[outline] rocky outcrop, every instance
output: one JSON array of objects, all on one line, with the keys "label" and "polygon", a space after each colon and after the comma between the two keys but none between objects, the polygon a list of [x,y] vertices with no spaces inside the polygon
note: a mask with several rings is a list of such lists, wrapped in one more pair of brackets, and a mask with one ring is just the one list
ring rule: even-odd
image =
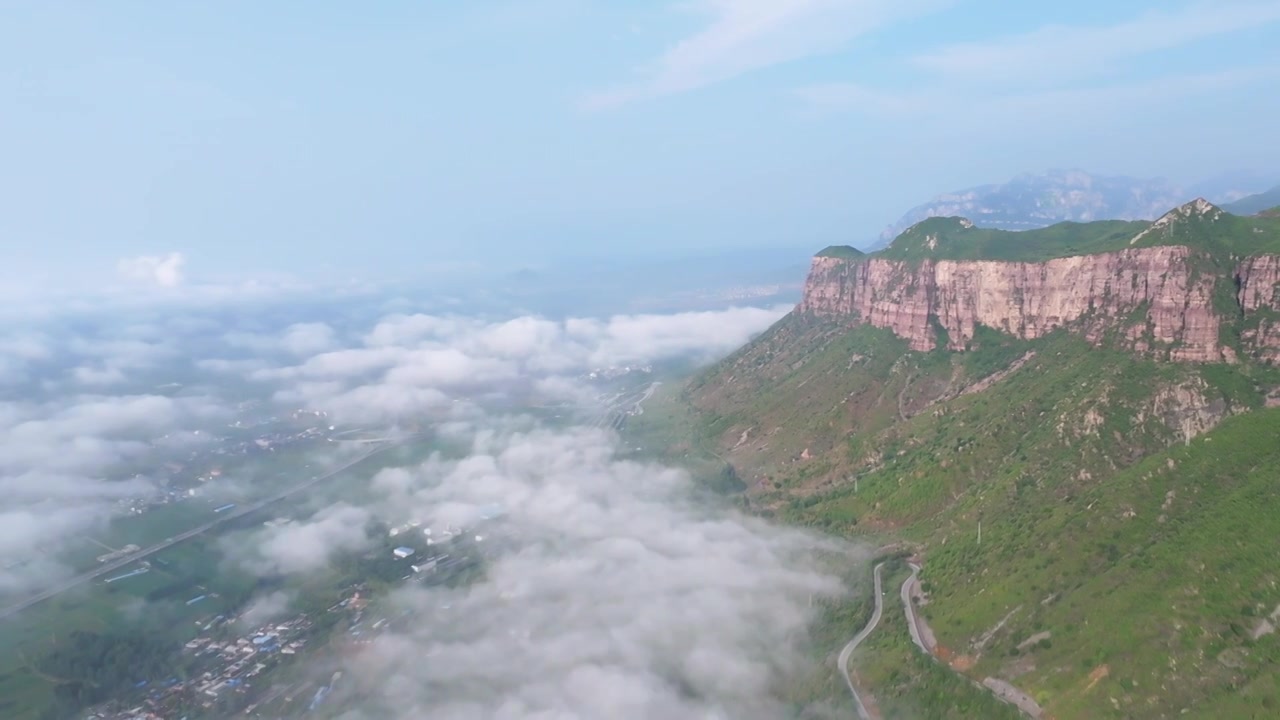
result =
[{"label": "rocky outcrop", "polygon": [[1245,259],[1237,269],[1238,296],[1241,312],[1247,321],[1241,335],[1242,340],[1258,359],[1273,363],[1280,363],[1280,311],[1280,264],[1280,256],[1264,255]]},{"label": "rocky outcrop", "polygon": [[1247,314],[1264,309],[1274,309],[1280,306],[1280,256],[1270,255],[1263,255],[1245,259],[1240,264],[1237,269],[1239,291],[1238,296],[1242,311]]},{"label": "rocky outcrop", "polygon": [[[1165,352],[1170,359],[1193,362],[1234,361],[1234,351],[1219,341],[1222,322],[1271,312],[1280,305],[1280,256],[1257,256],[1241,261],[1233,276],[1205,271],[1188,247],[1172,245],[1126,249],[1114,252],[1031,262],[930,260],[900,261],[871,256],[862,259],[814,258],[799,310],[821,316],[839,316],[893,330],[916,350],[932,350],[941,339],[951,350],[964,350],[981,324],[1027,340],[1068,325],[1098,343],[1110,335],[1136,350]],[[1264,318],[1242,338],[1259,356],[1280,359],[1280,323]],[[1239,311],[1236,318],[1224,318],[1213,304],[1215,288],[1218,282],[1229,283],[1228,292],[1235,292]]]}]

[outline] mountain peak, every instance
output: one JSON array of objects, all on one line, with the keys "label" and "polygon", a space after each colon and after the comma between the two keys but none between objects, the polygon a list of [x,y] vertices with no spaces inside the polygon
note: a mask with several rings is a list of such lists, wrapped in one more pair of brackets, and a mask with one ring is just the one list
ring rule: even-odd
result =
[{"label": "mountain peak", "polygon": [[1222,210],[1201,196],[1196,199],[1179,207],[1176,210],[1188,216],[1193,215],[1199,215],[1220,214]]},{"label": "mountain peak", "polygon": [[973,222],[966,218],[957,216],[935,216],[923,220],[914,224],[901,233],[889,246],[888,252],[904,257],[927,257],[934,254],[940,245],[944,245],[958,237],[964,237],[967,232],[975,227]]},{"label": "mountain peak", "polygon": [[1199,197],[1169,211],[1153,222],[1151,226],[1137,234],[1128,244],[1133,245],[1154,232],[1170,233],[1178,226],[1196,219],[1206,219],[1211,222],[1216,220],[1223,215],[1224,211],[1212,203],[1203,198]]},{"label": "mountain peak", "polygon": [[832,245],[816,253],[815,257],[824,257],[851,260],[860,258],[866,255],[862,251],[847,245]]},{"label": "mountain peak", "polygon": [[1280,206],[1280,184],[1264,192],[1244,197],[1224,206],[1225,210],[1231,214],[1244,216],[1260,214]]}]

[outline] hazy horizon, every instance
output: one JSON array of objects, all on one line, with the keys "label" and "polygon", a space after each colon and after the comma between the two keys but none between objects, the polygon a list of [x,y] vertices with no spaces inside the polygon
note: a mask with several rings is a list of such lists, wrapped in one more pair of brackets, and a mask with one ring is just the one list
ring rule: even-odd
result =
[{"label": "hazy horizon", "polygon": [[1166,177],[1185,185],[1238,169],[1267,173],[1280,165],[1280,150],[1265,141],[1280,101],[1268,88],[1280,77],[1280,49],[1265,41],[1280,19],[1280,3],[1268,0],[1215,3],[1096,2],[1011,10],[993,2],[848,0],[701,0],[626,7],[574,0],[515,0],[444,6],[397,2],[356,9],[309,4],[199,3],[159,8],[150,3],[12,2],[0,35],[0,93],[8,110],[0,124],[0,154],[6,156],[0,234],[11,249],[4,275],[11,292],[99,288],[125,276],[165,283],[253,278],[262,283],[449,275],[454,269],[639,252],[667,257],[716,251],[795,247],[798,257],[829,244],[864,244],[909,208],[938,193],[1061,166],[1107,175]]}]

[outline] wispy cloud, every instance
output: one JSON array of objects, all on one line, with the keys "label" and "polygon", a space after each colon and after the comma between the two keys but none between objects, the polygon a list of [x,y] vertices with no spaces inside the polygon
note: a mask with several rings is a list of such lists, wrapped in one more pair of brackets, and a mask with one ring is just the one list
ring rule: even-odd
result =
[{"label": "wispy cloud", "polygon": [[153,284],[163,287],[175,287],[181,284],[183,280],[182,266],[185,260],[181,253],[174,252],[164,256],[143,256],[121,259],[116,267],[122,276],[129,280]]},{"label": "wispy cloud", "polygon": [[[935,119],[953,128],[967,121],[986,127],[1005,127],[1005,122],[1024,123],[1031,119],[1066,117],[1065,113],[1086,111],[1096,108],[1154,108],[1184,101],[1189,97],[1280,80],[1280,67],[1258,66],[1221,71],[1167,76],[1146,81],[1100,86],[998,93],[987,96],[978,104],[967,90],[951,86],[940,86],[896,92],[854,83],[834,83],[804,87],[795,91],[795,95],[815,108],[852,111],[881,116],[911,116]],[[962,115],[938,114],[938,108],[966,107]]]},{"label": "wispy cloud", "polygon": [[641,71],[638,81],[588,96],[583,103],[587,108],[600,109],[698,89],[767,67],[837,50],[856,37],[871,32],[892,22],[948,4],[950,0],[699,0],[694,8],[711,19],[701,30],[681,40]]},{"label": "wispy cloud", "polygon": [[912,62],[920,68],[937,73],[951,81],[994,82],[1032,81],[1037,83],[1067,77],[1079,77],[1113,70],[1116,61],[1185,45],[1202,39],[1258,27],[1280,21],[1280,3],[1276,0],[1246,2],[1199,2],[1170,10],[1150,11],[1122,23],[1106,26],[1075,26],[1049,25],[1024,34],[991,41],[957,44],[917,56]]},{"label": "wispy cloud", "polygon": [[1045,26],[1024,34],[986,41],[950,45],[905,59],[905,63],[927,73],[929,79],[908,87],[887,87],[861,82],[817,84],[796,89],[795,95],[815,109],[852,111],[872,115],[944,120],[938,109],[964,107],[964,113],[944,116],[950,130],[962,124],[977,129],[1008,128],[1011,121],[1024,124],[1031,119],[1053,120],[1097,108],[1113,111],[1124,106],[1140,111],[1227,89],[1253,86],[1276,79],[1280,69],[1272,65],[1222,67],[1195,72],[1175,71],[1139,79],[1122,73],[1124,61],[1206,39],[1280,22],[1280,0],[1258,0],[1241,2],[1195,3],[1172,9],[1148,12],[1109,26]]}]

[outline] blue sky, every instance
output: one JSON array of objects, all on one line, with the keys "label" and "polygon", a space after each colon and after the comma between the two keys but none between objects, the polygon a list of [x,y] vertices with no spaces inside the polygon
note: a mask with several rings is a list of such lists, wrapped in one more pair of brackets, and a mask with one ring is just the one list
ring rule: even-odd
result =
[{"label": "blue sky", "polygon": [[864,243],[905,210],[939,192],[1056,166],[1191,181],[1233,169],[1280,170],[1280,144],[1274,142],[1280,93],[1280,0],[1024,2],[1020,0],[550,0],[402,2],[76,2],[6,0],[0,30],[0,222],[5,284],[11,288],[81,287],[114,281],[120,268],[175,284],[203,277],[414,275],[478,262],[521,263],[547,257],[793,246],[801,253],[836,242]]}]

